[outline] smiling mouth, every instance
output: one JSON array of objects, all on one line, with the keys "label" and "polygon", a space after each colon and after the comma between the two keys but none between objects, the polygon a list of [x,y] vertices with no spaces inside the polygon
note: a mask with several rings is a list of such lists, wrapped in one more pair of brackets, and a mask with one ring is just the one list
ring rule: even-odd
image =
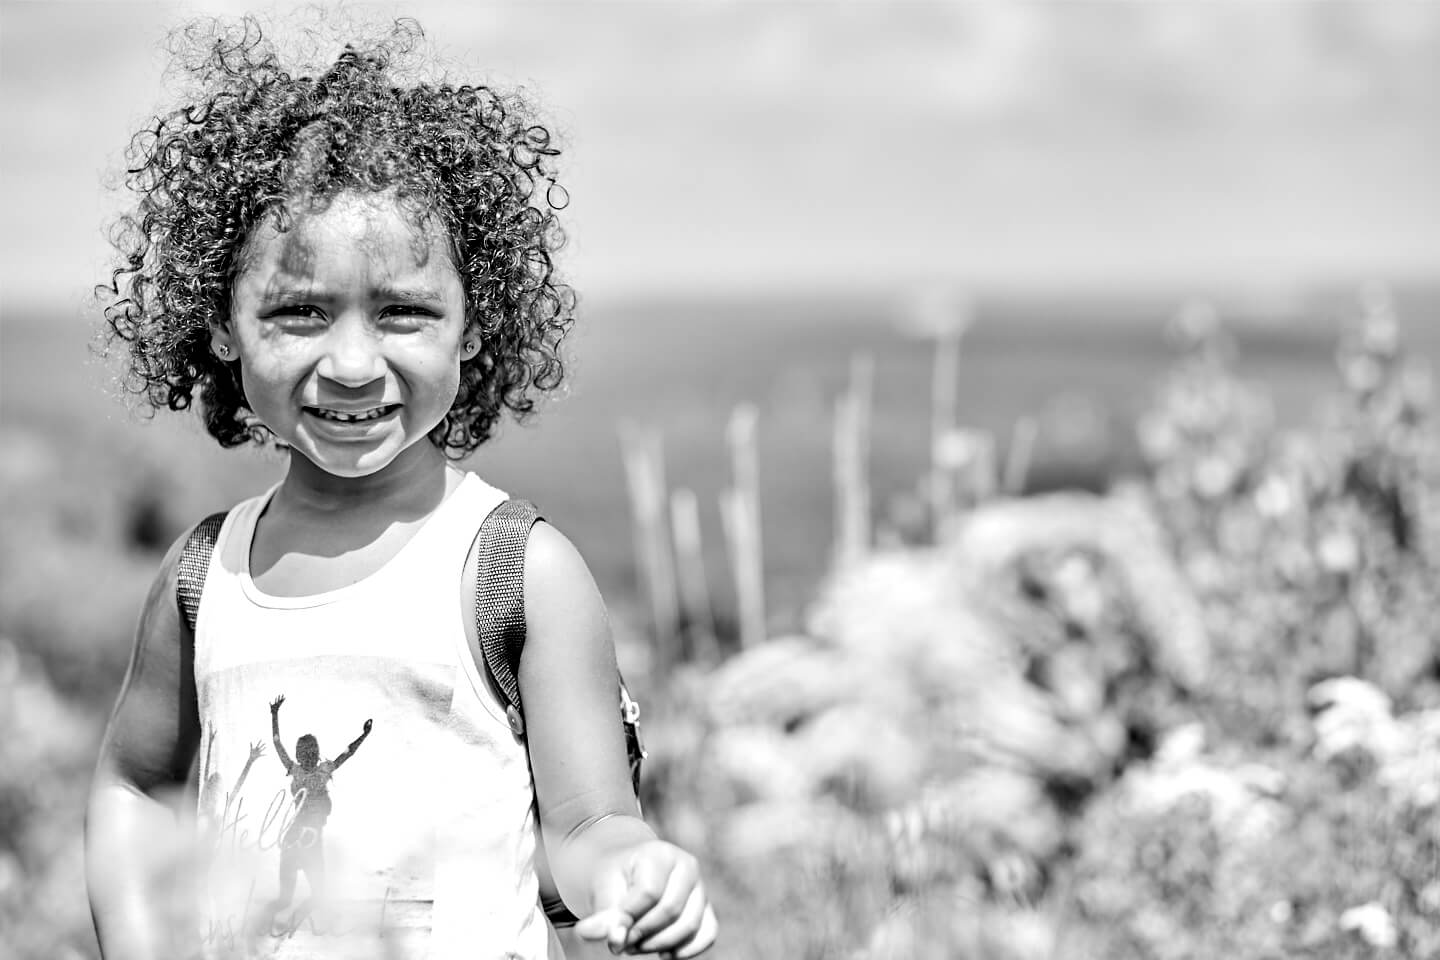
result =
[{"label": "smiling mouth", "polygon": [[321,419],[339,423],[360,423],[378,419],[399,408],[400,404],[387,404],[359,411],[342,411],[319,407],[304,407],[305,411]]}]

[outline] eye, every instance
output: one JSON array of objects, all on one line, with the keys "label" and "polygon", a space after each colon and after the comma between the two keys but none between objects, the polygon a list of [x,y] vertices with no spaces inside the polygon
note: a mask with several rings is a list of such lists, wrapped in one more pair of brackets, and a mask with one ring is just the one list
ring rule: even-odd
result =
[{"label": "eye", "polygon": [[388,326],[404,331],[417,330],[431,320],[440,318],[441,314],[435,310],[416,304],[396,304],[385,308],[381,313],[381,317]]},{"label": "eye", "polygon": [[281,304],[262,314],[263,319],[279,319],[286,318],[317,319],[321,317],[319,310],[313,306],[306,304]]}]

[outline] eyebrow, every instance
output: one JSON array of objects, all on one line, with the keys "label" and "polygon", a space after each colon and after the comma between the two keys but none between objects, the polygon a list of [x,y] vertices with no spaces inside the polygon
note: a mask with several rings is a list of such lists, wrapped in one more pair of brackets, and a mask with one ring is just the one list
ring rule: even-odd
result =
[{"label": "eyebrow", "polygon": [[423,288],[406,289],[402,288],[378,288],[371,291],[372,297],[376,299],[389,300],[405,303],[433,303],[442,301],[444,297],[438,292]]},{"label": "eyebrow", "polygon": [[[439,292],[425,288],[406,288],[376,287],[369,290],[370,299],[412,304],[433,304],[443,302],[444,298]],[[262,292],[261,299],[263,303],[292,303],[311,300],[321,301],[334,299],[327,291],[308,286],[299,286],[291,288],[278,285]]]}]

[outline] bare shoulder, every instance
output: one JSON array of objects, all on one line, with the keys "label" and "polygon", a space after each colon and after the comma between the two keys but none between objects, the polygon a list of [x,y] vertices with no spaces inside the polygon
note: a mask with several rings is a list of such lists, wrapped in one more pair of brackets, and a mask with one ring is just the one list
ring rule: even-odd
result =
[{"label": "bare shoulder", "polygon": [[184,780],[199,735],[191,663],[194,640],[177,607],[176,591],[181,555],[195,527],[184,531],[168,549],[153,580],[138,619],[129,667],[123,680],[102,747],[102,764],[124,779],[144,789]]},{"label": "bare shoulder", "polygon": [[533,582],[538,586],[564,589],[568,585],[593,585],[593,579],[582,556],[571,540],[553,525],[540,519],[532,526],[525,550],[525,575],[527,588]]},{"label": "bare shoulder", "polygon": [[547,632],[546,628],[573,628],[578,625],[603,626],[606,620],[603,602],[593,577],[579,550],[560,530],[545,521],[539,521],[532,527],[525,551],[524,578],[527,623],[532,632]]}]

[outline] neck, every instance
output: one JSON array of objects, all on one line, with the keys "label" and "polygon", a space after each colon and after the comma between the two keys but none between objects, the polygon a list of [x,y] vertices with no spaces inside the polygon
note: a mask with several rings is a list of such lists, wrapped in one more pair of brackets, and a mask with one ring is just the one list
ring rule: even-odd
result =
[{"label": "neck", "polygon": [[452,470],[443,454],[429,442],[422,441],[414,444],[381,470],[361,477],[340,477],[324,471],[298,452],[291,450],[288,470],[277,494],[296,508],[307,512],[331,515],[356,511],[415,512],[429,513],[442,501],[453,484],[461,478],[458,471]]}]

